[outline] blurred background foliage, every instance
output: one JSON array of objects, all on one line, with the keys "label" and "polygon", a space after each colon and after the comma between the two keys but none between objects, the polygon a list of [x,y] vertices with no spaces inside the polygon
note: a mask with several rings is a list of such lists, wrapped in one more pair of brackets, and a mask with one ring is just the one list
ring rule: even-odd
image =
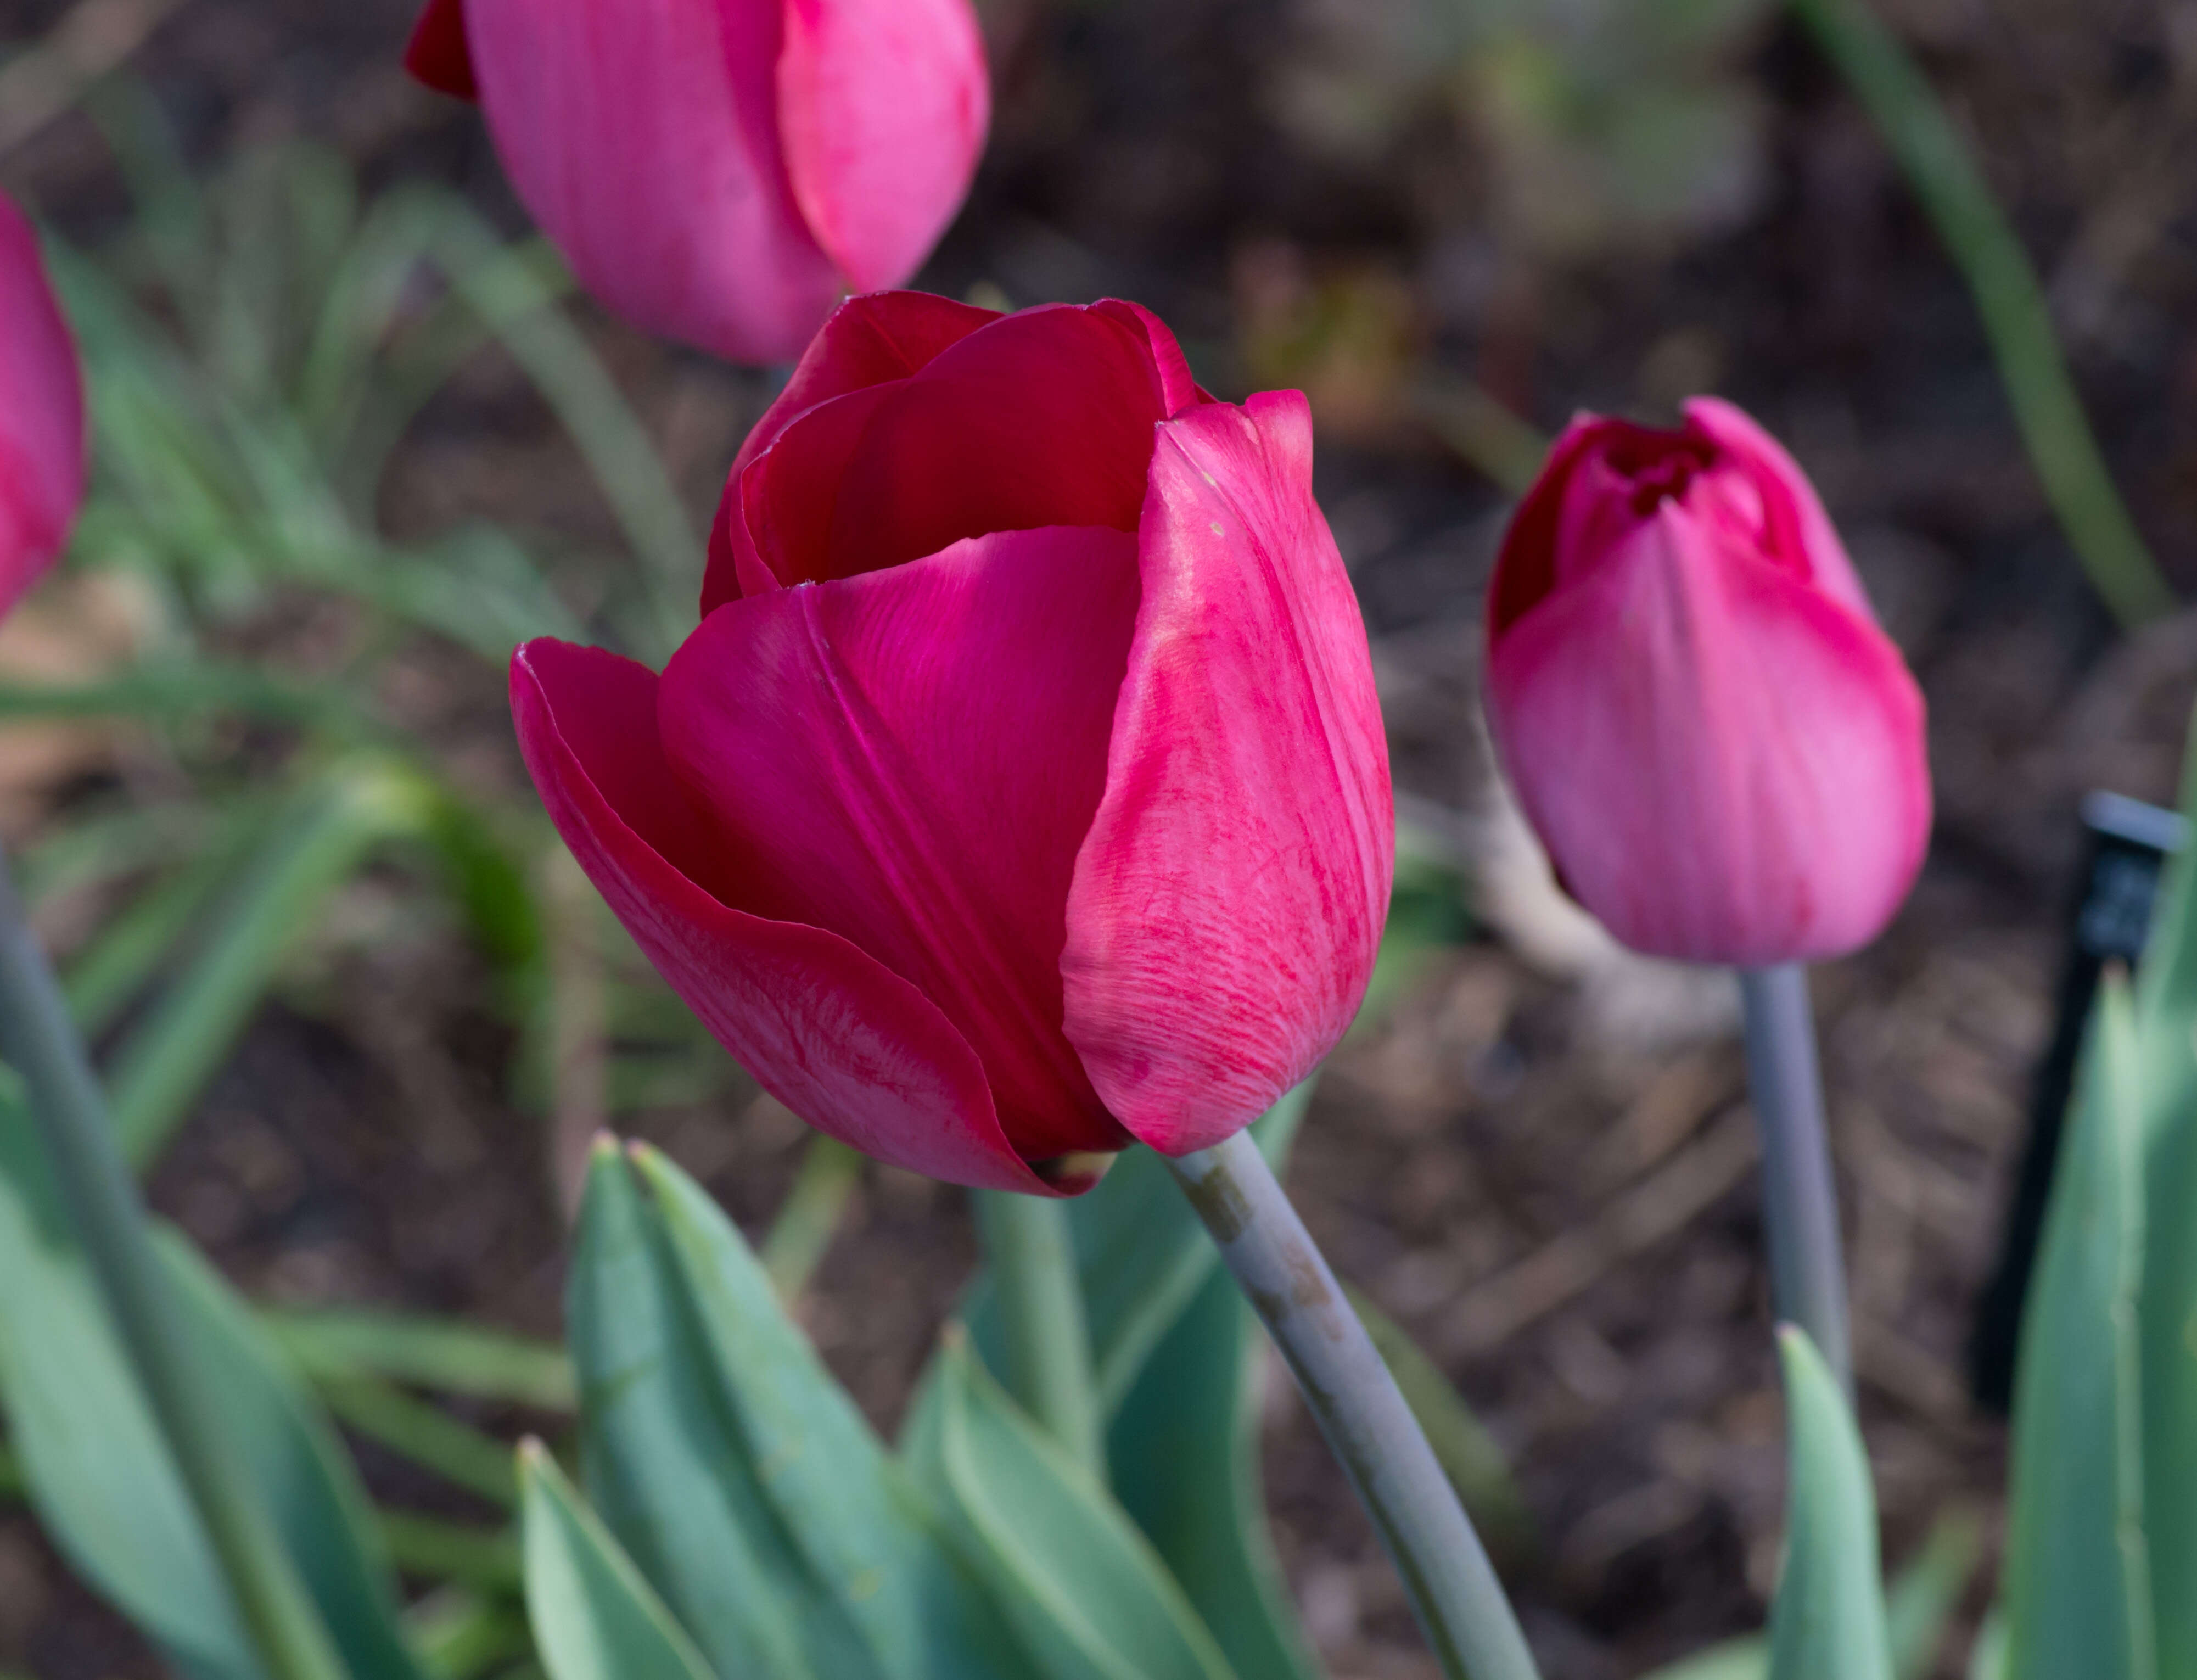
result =
[{"label": "blurred background foliage", "polygon": [[[1883,947],[1821,978],[1840,1163],[1854,1214],[1862,1396],[1895,1570],[1964,1637],[1980,1610],[1975,1548],[1995,1546],[2003,1443],[1962,1398],[1958,1365],[2047,1004],[2081,790],[2167,797],[2197,670],[2197,632],[2145,570],[2187,592],[2197,523],[2197,28],[2171,3],[1626,0],[990,0],[998,122],[983,178],[924,283],[994,304],[1130,294],[1162,311],[1214,389],[1305,388],[1320,432],[1319,486],[1374,631],[1406,830],[1388,961],[1306,1126],[1298,1180],[1321,1241],[1384,1315],[1507,1557],[1552,1680],[1630,1675],[1759,1624],[1774,1563],[1782,1471],[1729,999],[1696,976],[1620,958],[1557,895],[1489,780],[1474,720],[1478,598],[1507,502],[1576,406],[1661,418],[1696,390],[1730,394],[1787,438],[1819,482],[1930,698],[1942,820],[1923,889]],[[67,566],[0,631],[0,819],[157,1204],[241,1289],[355,1451],[438,1675],[522,1668],[509,1440],[568,1431],[573,1381],[555,1338],[565,1227],[600,1125],[651,1137],[733,1210],[838,1375],[877,1422],[896,1422],[974,1256],[958,1197],[816,1150],[664,992],[556,846],[516,763],[501,695],[504,656],[525,635],[584,636],[658,661],[687,627],[721,476],[770,382],[638,338],[588,305],[513,205],[474,113],[409,86],[397,69],[408,0],[13,0],[0,10],[0,181],[40,217],[92,383],[96,481]],[[1321,1657],[1339,1675],[1421,1674],[1400,1601],[1284,1385],[1267,1384],[1265,1439],[1284,1565]],[[0,1670],[67,1680],[153,1671],[154,1659],[14,1514],[0,1518]],[[2134,520],[2124,522],[2067,405],[2063,355]],[[1906,1672],[1951,1671],[1965,1642],[1914,1634]],[[0,1446],[0,1498],[20,1511],[20,1467]]]}]

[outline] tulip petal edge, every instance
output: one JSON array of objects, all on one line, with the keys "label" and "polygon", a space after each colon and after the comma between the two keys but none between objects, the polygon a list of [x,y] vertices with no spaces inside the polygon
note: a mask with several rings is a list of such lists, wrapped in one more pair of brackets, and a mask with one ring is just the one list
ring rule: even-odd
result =
[{"label": "tulip petal edge", "polygon": [[[1001,1129],[975,1051],[928,998],[847,941],[823,930],[755,916],[728,907],[688,872],[710,837],[664,759],[655,726],[657,676],[644,666],[608,653],[544,639],[521,646],[512,659],[510,697],[523,755],[556,829],[594,886],[677,994],[765,1089],[809,1122],[877,1159],[936,1178],[979,1187],[1060,1194],[1014,1154]],[[652,831],[644,835],[624,813],[641,815]],[[568,723],[588,733],[577,744]]]},{"label": "tulip petal edge", "polygon": [[1283,391],[1191,408],[1160,425],[1139,532],[1142,600],[1110,746],[1106,791],[1076,862],[1063,959],[1067,1031],[1108,1109],[1139,1139],[1171,1156],[1211,1145],[1238,1131],[1308,1073],[1348,1028],[1371,975],[1392,883],[1394,830],[1387,751],[1363,620],[1331,536],[1312,495],[1310,413],[1301,393]]}]

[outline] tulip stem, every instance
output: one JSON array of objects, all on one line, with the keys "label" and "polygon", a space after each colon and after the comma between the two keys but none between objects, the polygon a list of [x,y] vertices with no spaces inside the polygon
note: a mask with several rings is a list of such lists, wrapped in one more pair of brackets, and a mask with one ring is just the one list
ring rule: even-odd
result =
[{"label": "tulip stem", "polygon": [[0,856],[0,1053],[23,1081],[32,1121],[65,1209],[112,1318],[112,1321],[235,1599],[245,1630],[271,1680],[341,1680],[347,1671],[222,1422],[220,1405],[188,1341],[133,1178],[123,1157],[107,1104],[49,962],[31,930]]},{"label": "tulip stem", "polygon": [[1740,970],[1749,1080],[1763,1155],[1764,1216],[1771,1260],[1774,1316],[1803,1329],[1851,1399],[1853,1388],[1850,1335],[1835,1188],[1827,1133],[1815,1031],[1805,969],[1797,963]]},{"label": "tulip stem", "polygon": [[1289,1364],[1310,1411],[1364,1504],[1400,1575],[1429,1642],[1450,1680],[1536,1680],[1537,1670],[1519,1624],[1475,1532],[1390,1372],[1255,1142],[1241,1132],[1218,1145],[1169,1162],[1171,1170],[1219,1247],[1223,1260]]},{"label": "tulip stem", "polygon": [[1042,1428],[1103,1483],[1106,1471],[1096,1380],[1078,1270],[1064,1207],[1055,1200],[1014,1192],[987,1190],[975,1194],[979,1225],[1000,1311],[1006,1369],[1000,1374],[1005,1387]]}]

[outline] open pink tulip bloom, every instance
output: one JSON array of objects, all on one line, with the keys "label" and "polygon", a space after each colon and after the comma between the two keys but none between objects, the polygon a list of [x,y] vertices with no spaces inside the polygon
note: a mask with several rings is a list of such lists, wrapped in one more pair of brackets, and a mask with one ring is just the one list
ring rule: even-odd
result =
[{"label": "open pink tulip bloom", "polygon": [[1840,955],[1874,939],[1906,895],[1921,866],[1932,818],[1922,698],[1899,653],[1879,628],[1845,551],[1812,487],[1788,453],[1736,407],[1705,397],[1688,403],[1682,428],[1659,432],[1609,417],[1581,416],[1562,435],[1506,534],[1489,599],[1486,686],[1490,727],[1509,776],[1568,889],[1626,945],[1655,955],[1750,966]]},{"label": "open pink tulip bloom", "polygon": [[12,608],[61,552],[84,493],[86,462],[85,409],[79,368],[72,337],[46,278],[33,229],[12,203],[0,194],[0,391],[6,395],[0,402],[0,614]]},{"label": "open pink tulip bloom", "polygon": [[575,855],[671,984],[764,1086],[814,1125],[878,1157],[951,1182],[1073,1193],[1132,1138],[1179,1155],[1232,1135],[1307,1074],[1348,1028],[1370,976],[1392,882],[1394,831],[1386,751],[1362,619],[1312,488],[1309,414],[1293,391],[1221,404],[1197,390],[1168,329],[1136,305],[1048,306],[1006,316],[914,293],[854,298],[834,316],[735,461],[714,541],[702,623],[661,675],[604,652],[537,640],[514,655],[511,688],[522,750],[550,813]]},{"label": "open pink tulip bloom", "polygon": [[428,85],[480,101],[515,189],[590,292],[637,326],[742,362],[787,362],[797,356],[843,293],[896,286],[910,277],[942,233],[967,192],[988,124],[988,86],[982,40],[968,0],[428,0],[407,52],[407,66]]}]

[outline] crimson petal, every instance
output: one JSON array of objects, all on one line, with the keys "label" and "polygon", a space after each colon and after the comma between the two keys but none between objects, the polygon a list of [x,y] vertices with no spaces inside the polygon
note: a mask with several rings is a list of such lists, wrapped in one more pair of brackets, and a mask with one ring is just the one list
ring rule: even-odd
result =
[{"label": "crimson petal", "polygon": [[61,551],[84,493],[87,441],[82,377],[72,339],[44,272],[36,233],[10,200],[0,194],[0,390],[6,397],[0,403],[0,614],[14,605]]},{"label": "crimson petal", "polygon": [[543,639],[522,646],[512,661],[511,698],[522,751],[552,820],[583,868],[671,987],[763,1086],[811,1123],[877,1158],[952,1183],[1052,1194],[1007,1144],[974,1050],[918,990],[832,932],[734,909],[702,883],[724,869],[725,844],[667,767],[657,735],[658,678],[644,667],[607,653]]},{"label": "crimson petal", "polygon": [[1392,883],[1394,829],[1386,747],[1363,621],[1333,540],[1311,494],[1311,420],[1301,394],[1281,392],[1192,408],[1161,426],[1139,535],[1142,605],[1110,747],[1106,791],[1075,866],[1063,960],[1067,1030],[1107,1108],[1139,1138],[1170,1155],[1208,1146],[1233,1133],[1307,1075],[1350,1025],[1371,973]]},{"label": "crimson petal", "polygon": [[785,387],[745,440],[728,472],[726,490],[713,526],[700,611],[704,614],[745,593],[738,553],[741,542],[739,484],[747,467],[797,417],[832,397],[908,377],[948,346],[1000,316],[1000,313],[919,292],[892,292],[849,298],[837,309],[809,345]]},{"label": "crimson petal", "polygon": [[429,89],[469,101],[478,99],[478,88],[467,43],[461,0],[430,0],[416,21],[403,55],[404,68],[413,78]]},{"label": "crimson petal", "polygon": [[1138,586],[1135,540],[1108,529],[1051,529],[985,536],[913,563],[838,582],[768,591],[713,612],[670,663],[658,710],[665,752],[733,846],[756,860],[751,900],[759,908],[840,934],[931,999],[982,1058],[1006,1133],[1025,1160],[1119,1147],[1127,1138],[1100,1104],[1062,1028],[1063,910],[1076,857],[1104,781],[1108,738],[1135,617]]},{"label": "crimson petal", "polygon": [[[1023,311],[992,322],[942,351],[915,374],[890,389],[841,479],[826,553],[802,564],[803,575],[843,577],[935,553],[955,541],[994,532],[1058,525],[1136,530],[1152,447],[1152,427],[1167,415],[1165,388],[1145,334],[1110,316],[1075,306],[1054,305]],[[757,469],[772,471],[775,448]]]}]

